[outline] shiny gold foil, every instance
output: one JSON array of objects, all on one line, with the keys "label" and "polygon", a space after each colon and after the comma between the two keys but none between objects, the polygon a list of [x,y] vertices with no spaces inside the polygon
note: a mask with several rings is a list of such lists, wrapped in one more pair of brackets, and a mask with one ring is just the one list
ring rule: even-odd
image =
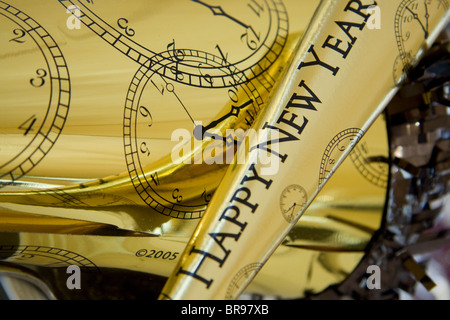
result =
[{"label": "shiny gold foil", "polygon": [[[6,91],[2,93],[1,143],[0,174],[2,181],[0,200],[8,209],[114,225],[120,228],[158,234],[160,225],[166,223],[182,225],[189,236],[202,215],[227,167],[227,163],[216,161],[208,165],[209,151],[217,144],[207,133],[225,136],[227,129],[248,129],[265,102],[275,81],[318,4],[289,1],[265,1],[262,6],[251,2],[228,1],[218,16],[214,14],[212,5],[204,1],[182,4],[178,2],[138,1],[131,5],[124,1],[118,1],[112,6],[109,1],[56,1],[34,6],[25,1],[2,2],[2,18],[6,22],[2,37],[5,44],[2,64],[12,77],[4,80]],[[189,133],[191,147],[182,155],[190,164],[173,162],[172,150],[180,142],[171,136],[177,129]],[[196,123],[203,123],[205,137],[194,137]],[[218,148],[223,153],[235,147],[219,140]],[[286,14],[290,11],[300,11],[301,16],[291,20]],[[165,25],[166,16],[177,23]],[[49,68],[38,67],[47,63]],[[253,32],[261,36],[258,41]]]},{"label": "shiny gold foil", "polygon": [[[132,277],[127,271],[165,278],[188,266],[186,258],[178,264],[192,234],[196,242],[209,224],[228,235],[218,235],[208,243],[216,257],[230,249],[229,258],[219,269],[217,261],[206,261],[197,274],[208,273],[215,281],[206,292],[197,280],[179,283],[181,276],[168,282],[180,295],[164,290],[173,298],[237,298],[245,286],[245,293],[286,298],[302,297],[306,292],[318,292],[345,279],[359,262],[371,237],[381,224],[388,177],[386,124],[380,116],[331,178],[327,171],[333,172],[349,150],[347,143],[361,136],[389,98],[416,59],[412,53],[431,44],[438,30],[435,1],[428,2],[430,18],[424,22],[425,7],[420,7],[419,21],[407,10],[417,6],[411,0],[380,5],[381,29],[368,17],[364,28],[352,27],[348,30],[356,42],[330,21],[346,2],[321,4],[329,9],[317,14],[302,45],[296,48],[320,1],[275,0],[255,1],[136,1],[68,0],[37,2],[13,0],[0,2],[2,87],[0,103],[0,250],[1,270],[28,272],[45,280],[58,298],[75,297],[66,287],[65,267],[74,264],[86,269],[122,271],[122,278]],[[273,180],[269,189],[258,190],[256,181],[251,182],[249,203],[259,204],[239,236],[235,229],[221,229],[227,219],[216,220],[238,188],[250,160],[244,151],[231,164],[213,162],[235,149],[241,138],[235,131],[230,146],[224,141],[227,129],[240,129],[245,133],[268,125],[283,128],[276,120],[299,83],[296,72],[321,102],[315,101],[304,85],[300,92],[317,111],[301,107],[284,116],[289,123],[291,114],[302,111],[291,124],[302,124],[303,115],[309,120],[298,140],[272,144],[272,151],[288,155],[283,164],[279,155],[270,163],[279,165],[279,171],[264,178]],[[178,142],[170,137],[178,128],[190,133],[189,149],[181,156],[190,163],[175,163],[171,153]],[[347,12],[337,14],[341,20],[362,23],[366,9],[357,14],[357,0]],[[318,57],[330,67],[306,66],[295,72],[295,61],[315,61],[309,45],[313,44]],[[241,222],[248,207],[236,201],[243,214],[230,221]],[[291,125],[279,138],[297,134]],[[284,73],[293,52],[297,54],[291,68]],[[346,59],[333,45],[343,50],[351,48]],[[403,28],[392,26],[394,21],[407,21]],[[329,29],[329,46],[321,47]],[[394,47],[393,39],[403,39],[402,46]],[[193,233],[208,206],[208,215]],[[88,297],[86,286],[76,297]],[[368,105],[366,114],[353,113]],[[202,127],[205,138],[194,137]],[[428,29],[426,44],[420,34]],[[217,196],[212,196],[225,175]],[[300,211],[310,205],[299,221]],[[271,90],[280,76],[284,80]],[[254,122],[263,109],[263,117]],[[247,136],[246,148],[252,147]],[[245,199],[245,190],[238,197]],[[253,150],[250,157],[260,152]]]},{"label": "shiny gold foil", "polygon": [[[390,1],[377,4],[376,8],[369,8],[372,2],[346,1],[322,1],[284,74],[272,94],[270,101],[255,123],[255,127],[263,131],[261,140],[251,141],[247,160],[244,164],[231,165],[161,295],[161,299],[235,299],[241,294],[277,247],[283,240],[332,174],[361,138],[395,93],[402,76],[394,67],[398,56],[402,62],[404,72],[408,72],[431,44],[448,21],[449,14],[448,7],[436,2],[433,7],[430,3],[411,6],[411,1]],[[381,12],[381,27],[372,29],[367,25],[372,17],[368,9]],[[259,160],[267,153],[272,156],[268,165]],[[280,141],[273,139],[272,132],[279,133]],[[416,19],[415,29],[407,22]],[[404,34],[407,27],[412,29]]]},{"label": "shiny gold foil", "polygon": [[[328,286],[340,282],[353,270],[365,253],[365,249],[375,231],[380,227],[386,196],[386,187],[375,183],[360,171],[356,159],[364,161],[366,170],[373,164],[379,168],[377,179],[386,181],[389,167],[382,162],[370,162],[371,157],[379,159],[388,157],[386,126],[385,120],[381,116],[360,143],[361,153],[352,154],[354,160],[347,158],[337,172],[324,187],[320,194],[252,282],[245,293],[282,298],[302,298],[306,292],[319,292]],[[44,280],[48,277],[44,269],[61,270],[56,280],[64,284],[67,279],[65,268],[72,264],[80,265],[82,278],[91,274],[84,268],[94,268],[100,275],[103,269],[122,270],[123,276],[128,278],[127,271],[147,273],[152,276],[169,277],[190,238],[175,223],[160,225],[163,235],[127,231],[106,223],[95,223],[35,213],[31,214],[18,211],[3,210],[1,214],[0,235],[0,254],[2,262],[30,269]],[[47,281],[57,297],[61,297],[61,290],[67,294],[70,290]],[[69,252],[78,258],[71,260],[60,257]],[[84,291],[90,287],[81,289],[80,297],[89,297]],[[90,261],[83,265],[82,261]]]}]

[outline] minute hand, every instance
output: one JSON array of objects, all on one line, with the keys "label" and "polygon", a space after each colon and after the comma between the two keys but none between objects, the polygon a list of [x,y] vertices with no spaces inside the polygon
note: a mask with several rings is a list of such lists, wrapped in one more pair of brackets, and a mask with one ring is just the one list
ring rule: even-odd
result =
[{"label": "minute hand", "polygon": [[223,16],[235,22],[245,28],[249,28],[250,26],[246,24],[232,16],[227,13],[223,10],[221,6],[216,6],[210,5],[200,0],[192,0],[192,1],[200,4],[205,6],[210,9],[213,13],[214,15]]},{"label": "minute hand", "polygon": [[[422,22],[419,18],[418,14],[413,11],[408,7],[405,8],[409,11],[410,11],[413,16],[413,18],[417,20],[421,26],[425,34],[425,39],[429,38],[428,37],[428,25],[426,29]],[[427,16],[428,14],[428,9],[426,5],[425,3],[425,5],[427,12]],[[428,16],[427,18],[427,26],[428,24]]]},{"label": "minute hand", "polygon": [[249,104],[254,103],[253,102],[252,98],[241,105],[239,106],[235,106],[233,105],[228,113],[215,120],[214,120],[206,126],[198,125],[195,127],[194,132],[194,137],[199,140],[201,140],[206,132],[211,129],[214,128],[229,117],[233,116],[237,117],[242,109],[249,105]]}]

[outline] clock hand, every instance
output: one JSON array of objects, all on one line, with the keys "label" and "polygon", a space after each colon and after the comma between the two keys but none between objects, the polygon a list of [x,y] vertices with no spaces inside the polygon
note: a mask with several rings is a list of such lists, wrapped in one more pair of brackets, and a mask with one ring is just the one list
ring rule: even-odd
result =
[{"label": "clock hand", "polygon": [[192,1],[200,4],[205,6],[210,9],[213,13],[215,15],[220,15],[225,17],[235,22],[245,28],[250,28],[250,26],[246,24],[232,16],[227,13],[223,10],[221,6],[217,6],[209,5],[206,3],[200,0],[192,0]]},{"label": "clock hand", "polygon": [[424,26],[422,22],[419,18],[418,14],[413,11],[408,7],[405,8],[409,11],[410,11],[413,16],[414,19],[418,21],[422,28],[425,34],[425,38],[429,37],[428,36],[428,32],[426,28]]},{"label": "clock hand", "polygon": [[173,93],[182,106],[186,113],[189,117],[192,122],[193,123],[194,123],[194,119],[192,117],[184,104],[175,92],[174,90]]},{"label": "clock hand", "polygon": [[428,12],[428,7],[427,2],[428,1],[424,0],[424,3],[426,12],[425,16],[426,20],[426,24],[425,39],[427,39],[429,34],[429,18],[430,16]]},{"label": "clock hand", "polygon": [[284,214],[285,213],[289,212],[297,206],[297,204],[296,203],[292,203],[294,204],[290,207],[288,209],[284,210]]},{"label": "clock hand", "polygon": [[[233,116],[237,117],[242,109],[249,105],[249,104],[254,103],[253,102],[252,98],[247,101],[239,106],[232,106],[230,111],[226,114],[219,118],[213,121],[209,124],[206,126],[204,126],[200,124],[196,125],[194,129],[194,137],[198,140],[202,140],[205,134],[209,130],[215,127],[222,122],[228,118],[232,116]],[[216,137],[217,135],[212,134],[214,135],[209,134],[211,135],[205,135],[211,137]]]},{"label": "clock hand", "polygon": [[166,85],[167,86],[165,86],[168,91],[174,95],[181,105],[192,122],[193,123],[195,123],[194,120],[190,114],[188,110],[184,104],[175,91],[175,90],[174,86],[170,83],[163,79]]}]

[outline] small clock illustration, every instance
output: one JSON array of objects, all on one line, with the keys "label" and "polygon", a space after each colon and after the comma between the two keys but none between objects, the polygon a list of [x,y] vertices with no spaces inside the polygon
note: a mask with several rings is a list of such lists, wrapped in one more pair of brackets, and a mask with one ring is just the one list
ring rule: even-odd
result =
[{"label": "small clock illustration", "polygon": [[388,184],[389,168],[389,161],[388,138],[386,130],[386,122],[384,117],[379,117],[377,121],[372,125],[370,130],[355,146],[349,156],[354,166],[361,175],[368,181],[374,185],[385,190]]},{"label": "small clock illustration", "polygon": [[280,206],[281,212],[286,221],[290,223],[294,222],[296,217],[301,209],[306,205],[308,197],[305,189],[301,186],[296,184],[292,184],[285,188],[282,192],[280,198]]},{"label": "small clock illustration", "polygon": [[[430,30],[434,30],[435,26],[431,25],[440,19],[435,19],[436,16],[443,16],[449,10],[449,4],[448,0],[403,0],[398,7],[395,17],[395,32],[397,44],[399,52],[399,60],[401,60],[401,69],[397,60],[394,67],[394,83],[399,84],[404,77],[401,73],[407,74],[417,62],[413,56],[412,52],[416,52],[423,46],[425,41],[430,37]],[[423,34],[423,41],[418,41],[414,40],[413,34]]]},{"label": "small clock illustration", "polygon": [[356,128],[350,128],[344,130],[340,132],[330,141],[325,149],[321,162],[319,176],[319,187],[333,174],[337,167],[336,166],[342,158],[343,154],[350,149],[353,149],[358,141],[360,140],[364,133],[363,130]]},{"label": "small clock illustration", "polygon": [[227,300],[237,299],[236,298],[245,288],[249,278],[254,277],[259,271],[262,268],[263,264],[259,263],[252,263],[239,270],[233,278],[228,287],[225,298]]}]

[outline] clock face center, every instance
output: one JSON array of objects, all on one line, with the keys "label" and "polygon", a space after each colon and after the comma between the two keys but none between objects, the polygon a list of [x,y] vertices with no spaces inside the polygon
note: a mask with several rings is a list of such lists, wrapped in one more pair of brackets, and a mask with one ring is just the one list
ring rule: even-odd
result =
[{"label": "clock face center", "polygon": [[280,196],[280,208],[282,214],[289,223],[293,222],[300,211],[306,204],[308,199],[306,190],[302,186],[295,184],[293,184],[286,187],[282,192]]}]

